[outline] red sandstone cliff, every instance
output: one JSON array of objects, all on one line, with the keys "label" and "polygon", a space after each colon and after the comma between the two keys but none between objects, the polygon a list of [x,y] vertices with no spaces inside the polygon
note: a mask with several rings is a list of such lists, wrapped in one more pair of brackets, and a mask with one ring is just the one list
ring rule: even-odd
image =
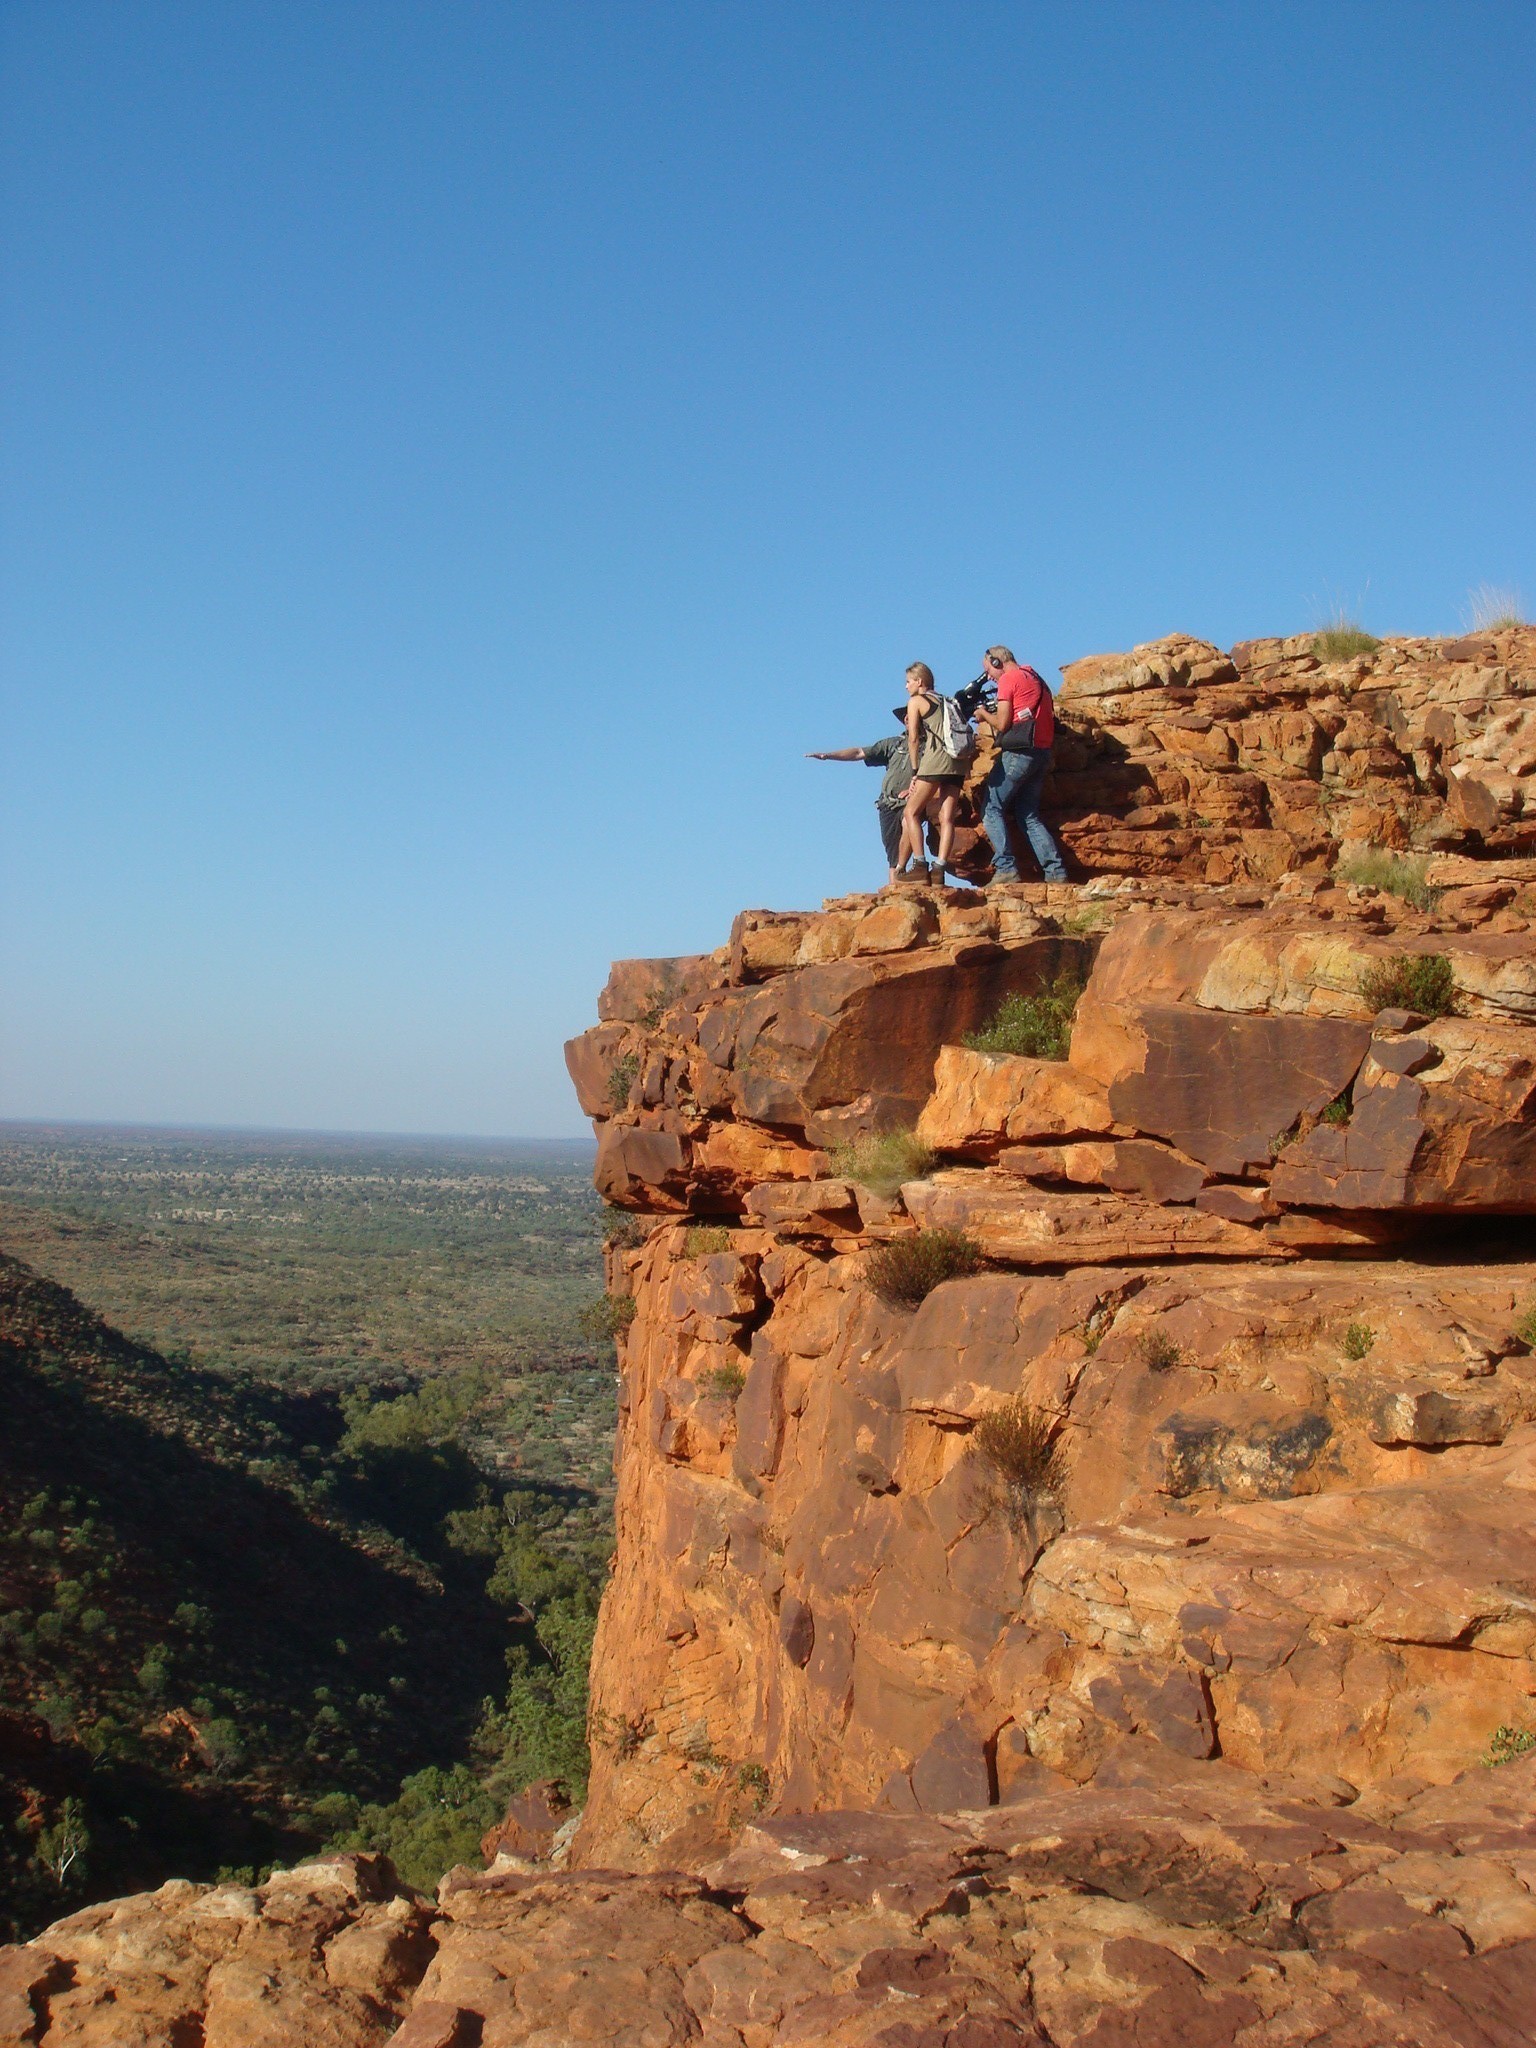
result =
[{"label": "red sandstone cliff", "polygon": [[[1180,637],[1066,670],[1053,809],[1088,886],[839,898],[815,913],[745,912],[715,955],[619,964],[568,1064],[599,1135],[598,1186],[629,1217],[609,1247],[610,1289],[636,1305],[620,1344],[619,1550],[593,1662],[593,1785],[572,1871],[455,1872],[434,1911],[364,1858],[314,1866],[253,1892],[182,1887],[76,1916],[0,1962],[0,2041],[374,2042],[421,2048],[579,2040],[765,2048],[805,2041],[921,2048],[1315,2041],[1515,2048],[1536,2009],[1536,1757],[1485,1769],[1498,1729],[1536,1728],[1536,1374],[1526,1317],[1536,1277],[1536,633],[1450,643],[1398,641],[1331,669],[1301,640],[1219,650]],[[1003,1001],[1066,973],[1086,979],[1066,1059],[990,1056],[959,1042]],[[978,1425],[1017,1398],[1055,1435],[1061,1474],[1015,1510],[979,1448]],[[981,1268],[895,1308],[870,1283],[879,1251],[939,1228],[969,1239]],[[935,1164],[889,1196],[832,1170],[836,1147],[862,1133],[915,1124]],[[1433,909],[1336,880],[1337,857],[1367,844],[1428,852]],[[1369,972],[1426,955],[1448,962],[1452,1005],[1436,1017],[1365,1000]]]}]

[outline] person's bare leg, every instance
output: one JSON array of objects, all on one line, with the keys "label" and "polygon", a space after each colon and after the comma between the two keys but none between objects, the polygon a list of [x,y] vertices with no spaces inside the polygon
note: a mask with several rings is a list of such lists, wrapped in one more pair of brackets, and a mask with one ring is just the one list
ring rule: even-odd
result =
[{"label": "person's bare leg", "polygon": [[900,852],[901,864],[905,868],[909,862],[920,864],[926,869],[926,856],[923,840],[924,814],[929,801],[934,792],[933,784],[915,778],[909,789],[903,820],[903,832]]},{"label": "person's bare leg", "polygon": [[953,846],[959,802],[958,791],[950,790],[945,793],[940,805],[939,822],[939,844],[938,859],[940,867],[948,868]]}]

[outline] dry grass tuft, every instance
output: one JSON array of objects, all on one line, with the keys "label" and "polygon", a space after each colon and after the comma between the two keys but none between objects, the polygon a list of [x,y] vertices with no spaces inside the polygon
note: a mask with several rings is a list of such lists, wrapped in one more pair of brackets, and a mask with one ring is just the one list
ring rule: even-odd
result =
[{"label": "dry grass tuft", "polygon": [[878,1296],[890,1306],[915,1309],[935,1287],[950,1279],[968,1277],[982,1269],[983,1254],[973,1239],[955,1230],[924,1230],[897,1238],[877,1248],[867,1260],[866,1279]]},{"label": "dry grass tuft", "polygon": [[1066,1481],[1067,1467],[1054,1420],[1017,1395],[980,1419],[972,1433],[971,1448],[974,1457],[988,1469],[978,1489],[977,1502],[982,1512],[1002,1511],[1015,1531],[1034,1538],[1039,1510],[1046,1502],[1058,1500]]},{"label": "dry grass tuft", "polygon": [[1469,630],[1475,632],[1496,632],[1519,628],[1529,623],[1524,616],[1521,594],[1517,589],[1481,584],[1469,593],[1466,616]]},{"label": "dry grass tuft", "polygon": [[1390,893],[1418,910],[1429,911],[1438,903],[1442,891],[1427,881],[1427,861],[1421,856],[1402,856],[1377,848],[1368,848],[1339,864],[1335,872],[1336,879]]},{"label": "dry grass tuft", "polygon": [[865,1133],[832,1149],[833,1173],[883,1197],[893,1197],[906,1182],[921,1179],[931,1170],[935,1155],[908,1129],[879,1133]]},{"label": "dry grass tuft", "polygon": [[1359,622],[1340,607],[1317,634],[1314,640],[1314,652],[1320,661],[1331,663],[1347,661],[1358,656],[1375,652],[1382,644],[1379,638],[1368,633]]}]

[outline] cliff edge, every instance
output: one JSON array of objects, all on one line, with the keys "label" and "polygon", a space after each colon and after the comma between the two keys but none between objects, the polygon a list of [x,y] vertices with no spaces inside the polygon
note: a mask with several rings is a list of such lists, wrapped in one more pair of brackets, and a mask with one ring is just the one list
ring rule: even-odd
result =
[{"label": "cliff edge", "polygon": [[[803,2041],[922,2048],[1313,2042],[1516,2048],[1536,2007],[1536,1315],[1536,632],[1396,642],[1330,668],[1307,638],[1219,650],[1181,636],[1065,670],[1051,817],[1085,884],[849,895],[808,913],[746,911],[714,954],[618,964],[567,1063],[599,1138],[597,1184],[619,1214],[606,1254],[621,1377],[617,1555],[593,1656],[592,1792],[566,1872],[515,1854],[447,1878],[435,1909],[368,1859],[330,1860],[249,1890],[178,1887],[77,1915],[0,1961],[0,2041],[399,2041],[408,2048],[571,2040],[768,2048]],[[1042,1026],[1032,1049],[1007,1050],[999,1015]]]}]

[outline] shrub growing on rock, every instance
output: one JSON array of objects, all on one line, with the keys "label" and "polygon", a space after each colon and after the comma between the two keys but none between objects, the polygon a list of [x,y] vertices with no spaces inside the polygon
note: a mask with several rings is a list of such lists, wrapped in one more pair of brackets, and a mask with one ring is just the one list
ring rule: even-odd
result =
[{"label": "shrub growing on rock", "polygon": [[1369,1325],[1353,1321],[1345,1330],[1342,1342],[1342,1348],[1347,1358],[1357,1362],[1363,1360],[1374,1346],[1375,1334]]},{"label": "shrub growing on rock", "polygon": [[1139,1339],[1137,1347],[1143,1362],[1149,1370],[1162,1371],[1178,1366],[1182,1361],[1183,1354],[1179,1345],[1160,1332],[1147,1330]]},{"label": "shrub growing on rock", "polygon": [[1415,1012],[1432,1019],[1451,1012],[1456,994],[1454,976],[1449,960],[1442,954],[1405,954],[1372,964],[1361,976],[1358,991],[1373,1014],[1391,1007]]},{"label": "shrub growing on rock", "polygon": [[632,1214],[614,1209],[610,1209],[611,1222],[605,1232],[603,1242],[607,1249],[635,1249],[644,1242],[648,1232],[648,1227],[644,1219]]},{"label": "shrub growing on rock", "polygon": [[1494,1731],[1487,1753],[1481,1760],[1485,1766],[1491,1768],[1514,1761],[1536,1749],[1536,1731],[1501,1723]]},{"label": "shrub growing on rock", "polygon": [[683,1249],[684,1258],[695,1259],[729,1251],[731,1244],[731,1235],[727,1228],[720,1226],[700,1226],[687,1229]]},{"label": "shrub growing on rock", "polygon": [[623,1110],[627,1105],[632,1085],[638,1074],[640,1064],[638,1055],[630,1053],[622,1056],[616,1061],[608,1076],[608,1096],[615,1110]]},{"label": "shrub growing on rock", "polygon": [[1536,1350],[1536,1301],[1531,1301],[1520,1313],[1514,1326],[1514,1334],[1516,1339],[1531,1349]]},{"label": "shrub growing on rock", "polygon": [[701,1375],[699,1385],[708,1395],[734,1402],[745,1386],[747,1374],[741,1365],[731,1362],[713,1369]]},{"label": "shrub growing on rock", "polygon": [[1438,902],[1442,891],[1427,881],[1427,861],[1422,856],[1402,856],[1377,848],[1368,848],[1337,866],[1335,878],[1360,886],[1384,891],[1396,896],[1418,910],[1432,910]]},{"label": "shrub growing on rock", "polygon": [[876,1248],[867,1261],[866,1277],[871,1287],[888,1305],[915,1309],[935,1287],[948,1280],[972,1275],[982,1268],[983,1256],[977,1243],[962,1232],[944,1229],[918,1231]]},{"label": "shrub growing on rock", "polygon": [[1033,995],[1008,995],[986,1026],[965,1035],[963,1042],[969,1049],[991,1054],[1013,1054],[1051,1060],[1064,1060],[1069,1054],[1072,1020],[1085,984],[1065,972]]},{"label": "shrub growing on rock", "polygon": [[832,1154],[833,1173],[883,1197],[893,1197],[904,1183],[924,1177],[933,1166],[934,1154],[909,1128],[880,1133],[866,1133],[835,1147]]},{"label": "shrub growing on rock", "polygon": [[1040,1507],[1058,1497],[1066,1479],[1066,1463],[1053,1420],[1020,1396],[1014,1396],[980,1419],[972,1433],[971,1450],[987,1471],[977,1495],[982,1510],[1002,1510],[1017,1533],[1027,1533],[1033,1541]]},{"label": "shrub growing on rock", "polygon": [[615,1337],[630,1327],[637,1312],[637,1303],[634,1296],[604,1295],[598,1297],[579,1313],[578,1323],[584,1334],[595,1337]]},{"label": "shrub growing on rock", "polygon": [[1358,621],[1340,610],[1314,638],[1313,651],[1319,660],[1326,663],[1347,661],[1361,655],[1375,652],[1382,644],[1380,639],[1366,632]]}]

